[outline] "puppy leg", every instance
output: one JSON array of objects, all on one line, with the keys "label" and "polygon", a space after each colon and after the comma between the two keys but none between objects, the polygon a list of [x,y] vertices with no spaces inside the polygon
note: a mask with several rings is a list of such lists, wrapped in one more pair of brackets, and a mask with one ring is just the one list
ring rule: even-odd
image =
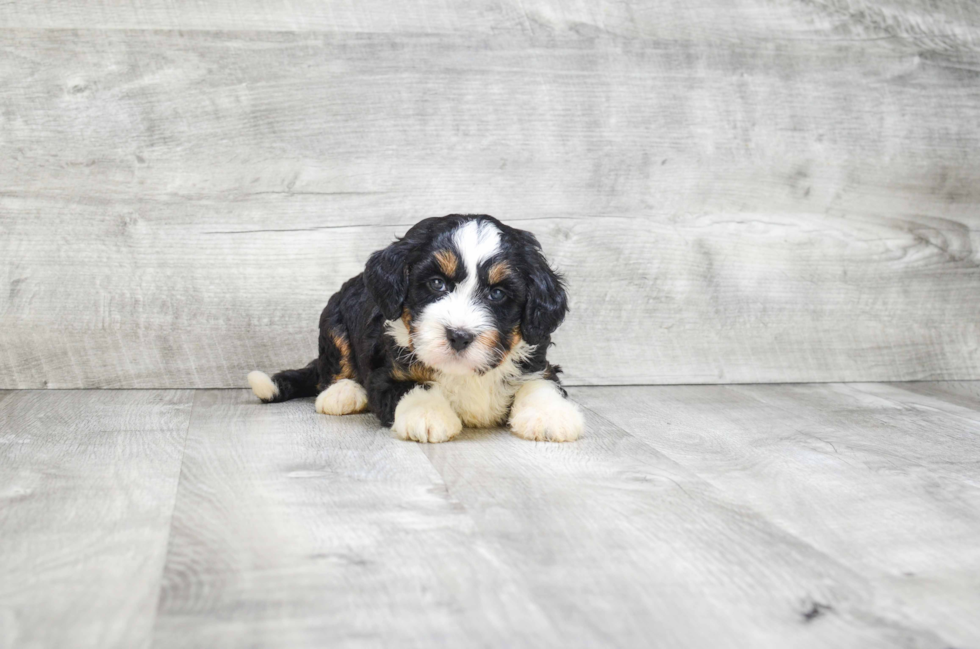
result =
[{"label": "puppy leg", "polygon": [[435,443],[447,441],[458,435],[462,428],[462,422],[438,387],[434,386],[427,387],[419,385],[404,395],[399,401],[395,410],[392,430],[398,439],[411,440],[423,443]]},{"label": "puppy leg", "polygon": [[576,440],[584,430],[584,419],[577,405],[563,397],[556,383],[544,378],[527,382],[516,393],[509,420],[511,430],[515,435],[530,440],[559,442]]},{"label": "puppy leg", "polygon": [[360,412],[366,409],[368,403],[367,392],[359,383],[350,379],[340,379],[318,395],[315,404],[316,412],[329,415],[345,415]]},{"label": "puppy leg", "polygon": [[318,360],[313,360],[304,368],[279,372],[270,378],[266,373],[257,370],[249,373],[247,377],[248,382],[254,394],[262,401],[266,403],[281,402],[300,397],[315,396],[317,392],[318,370],[317,366]]}]

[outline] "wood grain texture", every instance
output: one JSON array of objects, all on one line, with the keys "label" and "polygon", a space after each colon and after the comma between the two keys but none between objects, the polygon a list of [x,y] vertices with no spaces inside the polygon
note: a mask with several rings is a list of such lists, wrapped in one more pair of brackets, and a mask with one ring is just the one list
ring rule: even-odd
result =
[{"label": "wood grain texture", "polygon": [[935,382],[914,382],[893,384],[896,387],[927,396],[931,396],[942,401],[960,405],[973,410],[980,409],[980,381],[937,381]]},{"label": "wood grain texture", "polygon": [[0,647],[21,649],[46,647],[149,648],[179,470],[182,446],[191,410],[192,394],[188,392],[17,392],[0,395]]},{"label": "wood grain texture", "polygon": [[562,634],[563,646],[702,646],[709,647],[944,646],[942,638],[931,629],[896,616],[871,582],[833,557],[807,544],[630,434],[590,413],[585,438],[573,444],[528,443],[501,432],[470,431],[448,444],[425,446],[425,451],[444,478],[451,493],[475,519],[478,530],[499,545],[502,558],[524,576],[537,601]]},{"label": "wood grain texture", "polygon": [[899,37],[920,40],[933,49],[955,43],[975,44],[980,28],[980,12],[975,3],[958,0],[812,0],[801,2],[718,2],[706,5],[674,0],[651,2],[600,0],[585,2],[574,0],[477,0],[464,5],[428,0],[405,5],[385,0],[320,3],[309,0],[295,0],[288,3],[255,1],[194,3],[186,0],[131,0],[125,4],[102,0],[50,0],[46,2],[22,2],[0,5],[0,28],[99,29],[256,30],[260,31],[425,34],[494,33],[572,33],[586,36],[600,32],[631,38],[720,39],[779,36],[784,38],[821,36],[826,32],[839,37]]},{"label": "wood grain texture", "polygon": [[975,471],[980,462],[980,419],[945,411],[909,392],[885,385],[744,386],[574,389],[574,397],[653,446],[721,490],[728,497],[758,512],[776,525],[868,579],[873,600],[891,609],[893,617],[917,628],[929,629],[948,646],[975,646],[980,638],[980,626],[973,612],[980,608],[980,563],[975,547],[980,534],[980,490]]},{"label": "wood grain texture", "polygon": [[596,416],[589,419],[589,436],[579,444],[532,444],[500,431],[470,431],[451,443],[426,447],[394,440],[368,415],[334,418],[315,415],[308,399],[265,407],[243,392],[213,391],[199,396],[187,442],[155,634],[156,647],[309,646],[643,646],[654,640],[677,646],[944,646],[937,633],[894,617],[865,577],[775,526],[656,451]]},{"label": "wood grain texture", "polygon": [[189,433],[175,510],[153,647],[311,647],[550,646],[551,626],[508,566],[499,561],[416,444],[396,441],[369,415],[330,417],[316,414],[310,399],[266,406],[244,391],[200,393]]},{"label": "wood grain texture", "polygon": [[535,231],[570,282],[573,312],[557,338],[556,357],[575,384],[950,379],[980,379],[980,271],[976,249],[980,220],[980,18],[970,2],[852,1],[669,3],[482,2],[455,6],[432,2],[417,12],[388,3],[248,4],[134,2],[125,6],[90,0],[80,3],[15,4],[0,12],[0,270],[0,387],[241,387],[247,370],[299,366],[313,357],[318,311],[342,281],[359,271],[367,255],[422,217],[456,211],[487,212]]},{"label": "wood grain texture", "polygon": [[531,443],[501,431],[467,431],[448,444],[423,446],[394,440],[368,414],[338,418],[316,415],[309,399],[264,406],[239,389],[195,393],[185,392],[0,392],[0,647],[388,647],[593,647],[600,646],[934,648],[977,646],[980,571],[975,550],[980,524],[980,496],[975,471],[980,453],[980,411],[886,384],[573,388],[574,398],[589,406],[587,436],[573,444]]}]

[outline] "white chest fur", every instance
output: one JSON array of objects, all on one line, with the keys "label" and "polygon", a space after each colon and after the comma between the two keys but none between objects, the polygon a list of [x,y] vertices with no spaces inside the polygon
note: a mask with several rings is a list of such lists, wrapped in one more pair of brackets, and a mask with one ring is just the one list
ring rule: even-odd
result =
[{"label": "white chest fur", "polygon": [[540,378],[540,373],[522,375],[513,360],[507,358],[502,365],[482,375],[474,375],[460,376],[438,373],[434,383],[447,399],[466,427],[488,427],[500,424],[506,420],[516,392],[526,381]]},{"label": "white chest fur", "polygon": [[[464,424],[469,427],[489,427],[502,424],[506,419],[516,393],[525,382],[541,378],[543,373],[522,374],[518,364],[532,354],[536,348],[522,340],[515,345],[501,364],[492,370],[481,375],[453,375],[436,371],[436,378],[432,383],[442,392]],[[387,321],[387,332],[401,347],[410,348],[411,342],[408,330],[401,320]]]}]

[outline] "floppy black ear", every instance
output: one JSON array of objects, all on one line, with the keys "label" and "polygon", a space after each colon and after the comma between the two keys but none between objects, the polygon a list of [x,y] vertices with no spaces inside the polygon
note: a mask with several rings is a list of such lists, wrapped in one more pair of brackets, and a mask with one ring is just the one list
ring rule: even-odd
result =
[{"label": "floppy black ear", "polygon": [[402,314],[402,308],[407,295],[411,256],[424,241],[437,218],[427,218],[419,222],[410,229],[403,238],[398,239],[386,248],[375,252],[370,256],[365,268],[364,279],[367,290],[381,310],[386,319],[391,320],[399,318]]},{"label": "floppy black ear", "polygon": [[387,320],[394,320],[401,316],[403,304],[407,295],[408,281],[408,255],[412,247],[406,237],[393,243],[386,248],[375,252],[370,256],[365,268],[364,279],[368,291]]},{"label": "floppy black ear", "polygon": [[527,292],[521,327],[522,337],[530,344],[539,344],[545,341],[561,324],[568,310],[567,297],[562,277],[550,268],[541,251],[540,244],[534,235],[528,232],[520,231],[524,256],[527,267]]}]

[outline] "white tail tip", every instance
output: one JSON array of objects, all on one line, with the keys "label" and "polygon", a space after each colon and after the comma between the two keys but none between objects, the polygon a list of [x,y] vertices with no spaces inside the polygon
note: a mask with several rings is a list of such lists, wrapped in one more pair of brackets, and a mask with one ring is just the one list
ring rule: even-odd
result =
[{"label": "white tail tip", "polygon": [[258,370],[250,372],[247,376],[247,380],[254,394],[261,400],[265,402],[272,400],[279,394],[278,388],[268,375]]}]

